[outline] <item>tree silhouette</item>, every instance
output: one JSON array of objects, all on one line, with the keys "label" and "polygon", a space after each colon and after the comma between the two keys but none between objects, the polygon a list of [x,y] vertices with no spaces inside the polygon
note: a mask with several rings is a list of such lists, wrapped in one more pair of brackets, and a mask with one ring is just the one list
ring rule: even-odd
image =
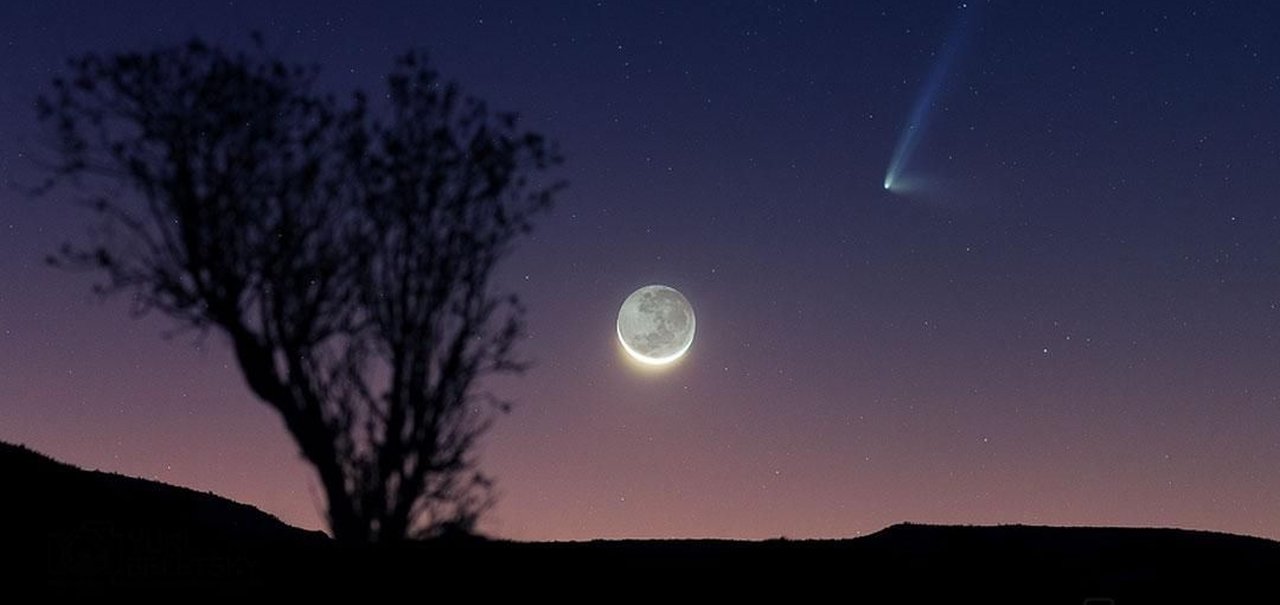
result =
[{"label": "tree silhouette", "polygon": [[519,129],[514,114],[495,113],[432,71],[421,53],[406,53],[395,62],[379,112],[359,93],[348,104],[315,92],[316,70],[269,58],[257,37],[254,53],[231,53],[196,41],[147,53],[91,54],[69,61],[70,76],[53,80],[51,93],[37,100],[38,114],[55,135],[57,158],[43,191],[69,181],[91,191],[110,191],[85,200],[98,219],[88,246],[65,245],[50,261],[59,266],[92,270],[105,278],[94,289],[104,295],[130,290],[135,315],[158,310],[186,327],[225,334],[251,391],[278,412],[323,486],[331,532],[340,541],[386,541],[470,530],[492,501],[491,482],[476,469],[476,442],[507,404],[482,389],[485,376],[522,371],[513,349],[522,333],[523,312],[517,299],[493,285],[494,268],[562,186],[546,175],[561,159],[544,137]]}]

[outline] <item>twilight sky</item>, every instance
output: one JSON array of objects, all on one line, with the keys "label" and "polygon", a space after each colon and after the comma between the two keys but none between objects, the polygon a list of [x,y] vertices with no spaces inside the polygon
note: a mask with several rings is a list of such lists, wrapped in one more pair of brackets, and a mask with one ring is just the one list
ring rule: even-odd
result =
[{"label": "twilight sky", "polygon": [[[511,538],[851,536],[896,522],[1169,525],[1280,537],[1280,43],[1280,4],[1266,1],[903,2],[405,2],[368,5],[314,0],[305,2],[3,2],[0,12],[0,440],[23,443],[71,463],[217,492],[306,527],[320,527],[320,491],[275,414],[249,394],[221,338],[161,337],[173,324],[161,317],[131,320],[123,299],[100,303],[89,294],[90,277],[47,268],[41,259],[65,240],[83,238],[91,218],[59,196],[32,200],[18,189],[35,182],[48,139],[35,126],[33,100],[73,53],[151,48],[195,36],[243,47],[255,28],[282,57],[322,65],[326,88],[377,90],[394,54],[425,47],[446,76],[561,142],[570,188],[502,272],[529,305],[530,336],[522,349],[537,367],[496,387],[518,403],[485,440],[483,467],[497,477],[503,497],[486,529]],[[621,357],[612,326],[625,295],[650,282],[678,287],[698,311],[698,336],[685,360],[663,373],[639,373]],[[917,104],[925,116],[899,178],[911,191],[885,192],[885,172]]]}]

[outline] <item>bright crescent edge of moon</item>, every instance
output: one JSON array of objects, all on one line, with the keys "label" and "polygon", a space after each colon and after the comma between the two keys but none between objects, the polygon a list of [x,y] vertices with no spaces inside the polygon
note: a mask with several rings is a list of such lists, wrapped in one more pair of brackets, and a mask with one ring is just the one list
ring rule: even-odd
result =
[{"label": "bright crescent edge of moon", "polygon": [[655,358],[646,356],[633,350],[627,343],[620,326],[616,328],[619,342],[625,351],[634,359],[639,362],[647,365],[658,366],[667,365],[681,358],[691,347],[694,336],[696,332],[696,316],[691,316],[690,327],[690,337],[688,341],[680,350],[667,356]]}]

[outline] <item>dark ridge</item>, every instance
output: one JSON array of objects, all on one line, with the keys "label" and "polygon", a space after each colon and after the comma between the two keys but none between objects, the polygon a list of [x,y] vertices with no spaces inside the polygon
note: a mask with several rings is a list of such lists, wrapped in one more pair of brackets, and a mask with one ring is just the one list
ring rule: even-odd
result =
[{"label": "dark ridge", "polygon": [[790,602],[820,600],[914,602],[950,598],[960,602],[1080,603],[1209,602],[1280,602],[1280,541],[1212,532],[1156,528],[895,525],[865,537],[848,539],[738,541],[728,540],[605,540],[540,543],[461,538],[386,546],[338,546],[321,533],[296,529],[257,509],[210,494],[115,474],[80,470],[19,446],[0,444],[0,477],[13,489],[0,492],[0,532],[4,564],[0,574],[52,593],[92,595],[149,590],[178,596],[243,595],[286,592],[295,596],[368,598],[377,594],[559,596],[591,596],[612,601],[617,594],[683,600],[694,594],[723,599],[783,595]]},{"label": "dark ridge", "polygon": [[0,498],[0,535],[5,536],[5,556],[13,560],[6,568],[20,571],[14,577],[31,578],[62,587],[144,584],[158,587],[208,584],[216,587],[242,581],[250,585],[259,584],[284,565],[278,556],[281,552],[328,546],[325,534],[297,529],[260,510],[211,494],[117,474],[83,470],[50,458],[22,446],[0,443],[0,478],[10,487]]}]

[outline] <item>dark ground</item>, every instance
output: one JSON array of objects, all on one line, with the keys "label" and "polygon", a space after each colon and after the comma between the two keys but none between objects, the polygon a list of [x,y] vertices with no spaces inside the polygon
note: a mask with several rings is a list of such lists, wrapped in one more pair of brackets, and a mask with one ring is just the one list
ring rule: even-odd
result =
[{"label": "dark ground", "polygon": [[13,594],[97,596],[143,592],[187,600],[193,597],[289,594],[337,601],[338,597],[415,594],[428,601],[435,595],[575,597],[609,601],[649,598],[680,602],[702,595],[721,602],[772,596],[785,602],[1084,603],[1280,603],[1280,542],[1227,534],[1171,529],[935,526],[900,524],[862,538],[794,541],[647,540],[540,543],[470,540],[409,544],[396,547],[342,547],[321,534],[293,528],[254,508],[212,495],[120,475],[79,470],[20,447],[0,443],[0,477],[9,488],[0,493],[0,601]]}]

